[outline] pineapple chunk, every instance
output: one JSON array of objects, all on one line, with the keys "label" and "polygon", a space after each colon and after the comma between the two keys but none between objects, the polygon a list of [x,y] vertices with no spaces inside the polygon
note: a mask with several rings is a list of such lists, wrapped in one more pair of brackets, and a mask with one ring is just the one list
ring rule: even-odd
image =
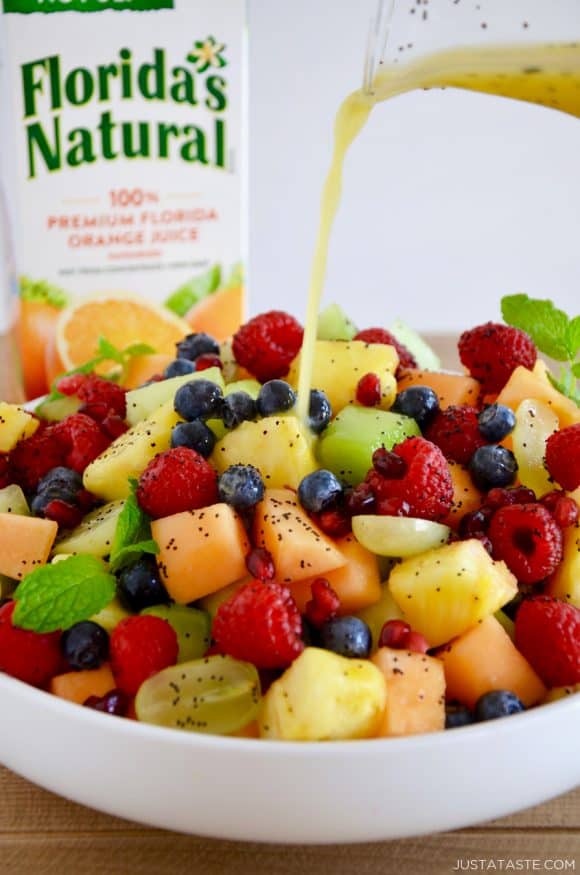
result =
[{"label": "pineapple chunk", "polygon": [[553,489],[553,483],[545,466],[544,461],[547,439],[559,429],[559,419],[551,406],[545,402],[525,398],[519,405],[516,412],[516,425],[511,436],[513,445],[513,450],[518,466],[518,478],[521,485],[532,489],[539,498]]},{"label": "pineapple chunk", "polygon": [[303,426],[295,416],[273,416],[264,418],[257,422],[244,422],[237,428],[229,433],[216,445],[212,458],[213,464],[221,474],[231,465],[239,463],[252,465],[259,469],[267,487],[276,488],[290,487],[297,488],[301,480],[318,467],[312,451],[312,441]]},{"label": "pineapple chunk", "polygon": [[179,388],[187,383],[201,379],[206,379],[218,385],[224,391],[224,382],[219,368],[214,367],[202,371],[157,382],[128,392],[126,397],[127,409],[127,421],[132,427],[150,416],[169,401],[173,402],[175,395]]},{"label": "pineapple chunk", "polygon": [[4,402],[0,402],[0,452],[6,453],[11,451],[19,441],[29,437],[33,435],[39,426],[39,421],[21,407]]},{"label": "pineapple chunk", "polygon": [[125,500],[115,500],[87,514],[77,527],[60,538],[54,548],[54,553],[58,555],[64,554],[69,555],[93,555],[102,558],[109,555],[115,532],[118,518],[125,504]]},{"label": "pineapple chunk", "polygon": [[369,627],[371,632],[373,644],[373,650],[377,649],[381,631],[385,623],[391,620],[404,620],[404,615],[394,600],[386,584],[382,584],[380,600],[375,604],[355,612],[356,616],[363,620]]},{"label": "pineapple chunk", "polygon": [[368,660],[349,659],[328,651],[310,647],[305,649],[292,665],[269,689],[264,698],[259,724],[261,737],[273,739],[313,741],[368,738],[376,735],[382,722],[387,697],[386,682],[383,673]]},{"label": "pineapple chunk", "polygon": [[138,478],[155,456],[169,448],[172,428],[181,419],[173,408],[173,399],[167,402],[149,418],[142,421],[114,441],[109,448],[90,464],[84,472],[83,482],[86,489],[100,498],[109,501],[125,498],[129,495],[129,478]]},{"label": "pineapple chunk", "polygon": [[[316,344],[313,369],[314,387],[325,392],[329,399],[334,412],[338,412],[348,404],[355,402],[357,385],[361,377],[370,372],[378,374],[381,380],[381,409],[387,410],[391,407],[396,395],[396,382],[394,376],[398,363],[398,355],[394,347],[383,344],[368,344],[361,341],[330,341],[318,340]],[[293,362],[287,380],[293,386],[297,388],[300,368],[300,355]]]},{"label": "pineapple chunk", "polygon": [[[568,602],[580,609],[580,523],[578,522],[574,525],[564,530],[563,553],[562,561],[549,581],[545,591],[548,595]],[[576,496],[580,490],[576,490]]]},{"label": "pineapple chunk", "polygon": [[442,644],[466,631],[513,599],[517,593],[517,580],[503,562],[494,562],[480,541],[473,539],[447,545],[405,560],[394,568],[389,577],[389,588],[394,599],[413,628],[424,636],[432,647]]}]

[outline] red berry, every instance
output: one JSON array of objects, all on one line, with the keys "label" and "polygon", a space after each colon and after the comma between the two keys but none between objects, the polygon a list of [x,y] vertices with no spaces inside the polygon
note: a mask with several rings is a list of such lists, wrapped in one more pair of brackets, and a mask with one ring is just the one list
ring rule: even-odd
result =
[{"label": "red berry", "polygon": [[409,635],[406,642],[405,649],[409,651],[425,654],[429,649],[429,645],[425,637],[419,633],[412,630]]},{"label": "red berry", "polygon": [[437,412],[425,432],[425,436],[441,449],[446,458],[454,461],[460,464],[467,465],[476,450],[487,443],[480,433],[478,425],[478,411],[474,408],[467,405],[452,406]]},{"label": "red berry", "polygon": [[105,402],[94,402],[90,403],[84,403],[79,407],[78,412],[87,415],[97,423],[101,423],[109,415],[109,408]]},{"label": "red berry", "polygon": [[496,511],[489,526],[488,535],[492,543],[495,558],[504,561],[520,582],[524,584],[537,583],[552,574],[562,560],[563,552],[562,532],[547,509],[538,504],[508,505]]},{"label": "red berry", "polygon": [[8,454],[0,453],[0,489],[4,488],[12,483],[12,476]]},{"label": "red berry", "polygon": [[430,647],[424,636],[417,632],[412,630],[409,624],[401,620],[389,620],[382,627],[379,639],[379,647],[388,647],[394,649],[399,649],[421,653],[426,653]]},{"label": "red berry", "polygon": [[580,683],[580,610],[573,605],[545,596],[538,596],[522,602],[515,619],[515,644],[547,686],[554,687]]},{"label": "red berry", "polygon": [[486,534],[492,517],[495,511],[491,507],[484,505],[477,510],[466,514],[462,517],[459,527],[459,533],[462,539],[467,539]]},{"label": "red berry", "polygon": [[395,452],[386,450],[386,448],[382,447],[374,451],[372,459],[374,469],[383,477],[391,479],[400,479],[404,477],[407,472],[407,463]]},{"label": "red berry", "polygon": [[525,487],[513,487],[505,488],[497,487],[490,489],[486,496],[484,503],[486,507],[494,509],[514,504],[530,504],[536,502],[536,495],[532,490]]},{"label": "red berry", "polygon": [[128,430],[128,426],[124,420],[119,416],[109,411],[105,418],[101,421],[100,425],[103,432],[109,436],[113,440],[114,440],[123,434]]},{"label": "red berry", "polygon": [[532,369],[537,359],[537,350],[531,338],[525,332],[513,327],[489,322],[462,333],[459,342],[459,353],[462,364],[468,369],[472,376],[481,383],[485,392],[496,393],[502,389],[516,367],[521,366]]},{"label": "red berry", "polygon": [[365,483],[361,483],[354,488],[347,496],[346,501],[346,506],[348,511],[352,516],[356,515],[374,513],[376,503],[374,494],[369,484]]},{"label": "red berry", "polygon": [[294,317],[284,312],[273,310],[253,318],[239,329],[233,339],[232,349],[236,361],[263,382],[282,377],[286,375],[292,362],[301,348],[304,330]]},{"label": "red berry", "polygon": [[326,621],[335,617],[340,609],[340,599],[337,594],[326,579],[321,577],[314,580],[311,585],[312,599],[306,603],[305,612],[307,618],[312,625],[318,628]]},{"label": "red berry", "polygon": [[257,547],[252,550],[246,558],[246,567],[250,575],[256,579],[263,581],[273,580],[275,576],[275,566],[271,554],[266,549]]},{"label": "red berry", "polygon": [[11,601],[0,607],[0,670],[11,676],[37,687],[44,687],[52,677],[59,673],[62,663],[59,632],[40,634],[13,626],[12,618],[17,602]]},{"label": "red berry", "polygon": [[572,497],[568,496],[561,490],[555,490],[546,494],[540,499],[540,503],[548,509],[554,518],[557,524],[562,528],[567,528],[577,523],[579,516],[579,508],[577,503]]},{"label": "red berry", "polygon": [[122,418],[126,416],[126,392],[121,386],[109,380],[91,374],[86,379],[79,387],[76,393],[81,401],[89,405],[96,404],[101,404]]},{"label": "red berry", "polygon": [[19,442],[11,453],[9,457],[13,478],[25,491],[32,492],[36,487],[38,483],[52,468],[66,464],[68,442],[59,428],[60,424],[46,426],[42,424],[35,433],[29,438]]},{"label": "red berry", "polygon": [[417,363],[414,357],[408,349],[402,344],[388,331],[382,328],[370,328],[359,332],[354,339],[363,341],[366,343],[377,343],[386,344],[394,347],[398,353],[399,359],[399,368],[417,368]]},{"label": "red berry", "polygon": [[366,479],[377,498],[379,513],[383,512],[381,505],[384,500],[395,499],[406,502],[409,506],[410,516],[437,521],[445,518],[451,509],[454,491],[449,466],[441,451],[436,445],[421,437],[411,437],[394,447],[392,451],[406,463],[407,470],[404,476],[395,478],[381,476],[374,468],[369,472]]},{"label": "red berry", "polygon": [[219,356],[210,353],[206,353],[199,356],[195,361],[195,367],[197,372],[207,369],[215,367],[219,368],[221,371],[223,368],[223,363]]},{"label": "red berry", "polygon": [[72,396],[77,395],[80,388],[88,379],[88,375],[79,373],[77,374],[66,375],[57,380],[56,387],[57,391],[67,396]]},{"label": "red berry", "polygon": [[71,529],[77,526],[81,521],[83,517],[83,512],[79,506],[72,505],[67,502],[60,499],[52,499],[45,507],[43,513],[44,517],[57,522],[60,528]]},{"label": "red berry", "polygon": [[55,426],[67,448],[64,464],[81,474],[89,464],[108,448],[111,441],[108,436],[104,434],[99,425],[90,417],[82,413],[76,413],[67,417]]},{"label": "red berry", "polygon": [[352,528],[349,514],[345,508],[334,508],[336,509],[325,510],[320,513],[311,515],[313,519],[321,530],[330,537],[335,538],[340,538],[350,533]]},{"label": "red berry", "polygon": [[552,478],[561,486],[571,492],[580,486],[580,422],[553,433],[547,440],[545,460],[546,466]]},{"label": "red berry", "polygon": [[381,386],[380,377],[375,373],[366,373],[358,382],[356,392],[356,401],[360,404],[367,407],[373,407],[378,405],[381,400]]},{"label": "red berry", "polygon": [[101,697],[93,695],[89,697],[84,701],[83,705],[97,711],[117,716],[125,716],[129,707],[130,700],[122,690],[118,689],[113,689]]},{"label": "red berry", "polygon": [[217,480],[216,472],[205,458],[195,451],[185,447],[178,447],[162,453],[153,459],[140,477],[137,493],[138,504],[153,518],[158,518],[211,505],[218,501]]},{"label": "red berry", "polygon": [[255,581],[244,585],[219,607],[213,623],[212,636],[222,652],[239,659],[251,662],[259,668],[285,668],[304,650],[304,643],[301,638],[302,626],[300,614],[288,587],[274,582],[263,583]]},{"label": "red berry", "polygon": [[409,503],[403,499],[398,497],[380,498],[376,504],[376,512],[380,515],[406,517],[411,516],[411,507]]},{"label": "red berry", "polygon": [[134,696],[143,682],[153,675],[177,663],[178,643],[176,632],[166,620],[150,615],[139,615],[129,617],[119,622],[110,636],[110,654],[112,670],[118,687],[128,696]]}]

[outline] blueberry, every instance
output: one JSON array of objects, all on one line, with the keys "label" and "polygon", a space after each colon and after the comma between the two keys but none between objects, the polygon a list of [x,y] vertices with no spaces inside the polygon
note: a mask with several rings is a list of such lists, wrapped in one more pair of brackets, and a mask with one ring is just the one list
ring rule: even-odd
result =
[{"label": "blueberry", "polygon": [[255,400],[246,392],[242,391],[238,391],[230,394],[225,397],[222,409],[222,416],[225,427],[232,430],[245,421],[253,421],[257,416],[257,406]]},{"label": "blueberry", "polygon": [[526,710],[520,699],[512,692],[504,690],[494,690],[481,696],[476,703],[474,711],[474,716],[477,721],[485,721],[511,715]]},{"label": "blueberry", "polygon": [[485,407],[478,417],[478,427],[482,437],[491,442],[499,442],[514,430],[516,423],[516,419],[515,415],[511,409],[503,405],[497,404],[492,404]]},{"label": "blueberry", "polygon": [[138,612],[145,608],[164,603],[168,603],[169,597],[160,577],[156,561],[151,557],[143,557],[129,567],[122,570],[119,576],[118,587],[118,594],[121,602],[129,611]]},{"label": "blueberry", "polygon": [[237,509],[244,510],[252,507],[263,499],[265,486],[260,471],[251,465],[236,464],[229,467],[220,477],[218,483],[218,489],[220,500]]},{"label": "blueberry", "polygon": [[448,729],[456,728],[472,724],[475,721],[473,715],[469,708],[463,705],[449,705],[446,707],[445,728]]},{"label": "blueberry", "polygon": [[42,515],[47,505],[52,501],[58,499],[72,505],[76,505],[79,492],[83,489],[82,476],[75,471],[66,467],[60,466],[52,469],[42,478],[38,485],[36,496],[32,499],[31,508],[33,514]]},{"label": "blueberry", "polygon": [[177,357],[181,359],[187,359],[194,362],[199,356],[206,354],[211,354],[220,355],[220,347],[216,340],[205,333],[201,332],[188,335],[182,341],[177,344]]},{"label": "blueberry", "polygon": [[187,447],[197,452],[206,458],[210,456],[214,448],[216,441],[216,437],[212,431],[205,423],[200,420],[195,420],[191,422],[178,423],[173,429],[171,436],[171,447]]},{"label": "blueberry", "polygon": [[397,412],[414,419],[422,430],[428,425],[432,418],[436,415],[440,408],[438,397],[435,392],[431,388],[424,386],[411,386],[398,394],[391,409],[393,412]]},{"label": "blueberry", "polygon": [[287,382],[277,379],[266,382],[261,388],[257,400],[257,408],[261,416],[268,416],[273,414],[290,410],[296,404],[296,394]]},{"label": "blueberry", "polygon": [[321,626],[319,634],[320,642],[322,647],[345,657],[358,658],[366,658],[370,655],[372,644],[372,636],[368,625],[358,617],[350,616],[344,616],[328,620]]},{"label": "blueberry", "polygon": [[320,390],[314,389],[310,392],[309,415],[309,427],[314,433],[319,434],[327,427],[332,417],[332,408],[329,400],[325,393]]},{"label": "blueberry", "polygon": [[73,670],[88,670],[98,668],[108,658],[109,650],[109,637],[107,631],[97,623],[90,621],[82,621],[72,626],[63,633],[61,640],[61,649],[68,663]]},{"label": "blueberry", "polygon": [[184,359],[177,358],[173,361],[164,369],[164,378],[170,378],[182,376],[195,372],[196,368],[194,362]]},{"label": "blueberry", "polygon": [[223,403],[223,396],[221,388],[217,384],[205,379],[199,379],[185,384],[179,388],[175,395],[174,402],[174,409],[183,419],[190,421],[215,417],[220,417]]},{"label": "blueberry", "polygon": [[318,513],[331,507],[343,494],[343,486],[334,473],[325,469],[319,469],[304,477],[298,486],[298,498],[304,509],[311,513]]},{"label": "blueberry", "polygon": [[495,487],[503,487],[511,485],[514,481],[518,468],[517,462],[513,453],[506,448],[492,444],[477,448],[469,463],[469,469],[475,485],[484,492]]}]

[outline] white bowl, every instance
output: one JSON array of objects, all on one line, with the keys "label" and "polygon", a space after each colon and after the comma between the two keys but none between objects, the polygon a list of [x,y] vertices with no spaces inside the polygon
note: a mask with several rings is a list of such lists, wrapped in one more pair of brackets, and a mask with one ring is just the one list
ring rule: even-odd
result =
[{"label": "white bowl", "polygon": [[325,743],[287,743],[205,736],[153,727],[105,715],[67,702],[0,674],[0,758],[8,768],[60,795],[108,813],[156,827],[226,839],[287,843],[345,843],[399,838],[458,828],[507,814],[541,802],[580,784],[578,741],[580,734],[580,695],[520,715],[441,733],[397,739]]}]

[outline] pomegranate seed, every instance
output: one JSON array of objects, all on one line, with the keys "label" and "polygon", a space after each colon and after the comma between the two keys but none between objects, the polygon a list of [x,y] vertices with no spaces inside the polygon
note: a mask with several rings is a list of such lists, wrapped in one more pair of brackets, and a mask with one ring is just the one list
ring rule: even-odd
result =
[{"label": "pomegranate seed", "polygon": [[80,508],[83,512],[83,514],[89,511],[94,507],[96,503],[96,499],[94,495],[85,489],[81,489],[76,496],[76,500]]},{"label": "pomegranate seed", "polygon": [[83,517],[83,511],[78,507],[70,504],[60,499],[54,499],[45,506],[44,513],[45,518],[56,521],[59,527],[67,529],[75,528],[81,521]]},{"label": "pomegranate seed", "polygon": [[350,518],[344,509],[334,509],[325,511],[313,516],[316,522],[323,532],[331,537],[336,538],[342,537],[350,533],[351,529],[351,523]]},{"label": "pomegranate seed", "polygon": [[548,493],[547,493],[540,499],[540,503],[545,507],[551,512],[553,512],[560,498],[564,497],[565,495],[564,491],[560,490],[554,490]]},{"label": "pomegranate seed", "polygon": [[222,370],[223,368],[223,363],[217,355],[207,353],[199,356],[195,361],[196,371],[202,371],[209,368],[216,367]]},{"label": "pomegranate seed", "polygon": [[424,636],[415,631],[411,630],[405,642],[404,649],[414,652],[426,654],[430,646]]},{"label": "pomegranate seed", "polygon": [[400,649],[404,647],[409,635],[411,632],[411,628],[409,624],[401,620],[389,620],[382,627],[379,639],[379,647],[390,647],[396,649]]},{"label": "pomegranate seed", "polygon": [[472,537],[480,541],[490,556],[493,556],[493,546],[491,541],[487,535],[483,533],[479,532],[471,536]]},{"label": "pomegranate seed", "polygon": [[369,484],[365,483],[361,483],[351,491],[347,497],[346,503],[348,511],[351,515],[368,514],[374,512],[375,506],[375,496]]},{"label": "pomegranate seed", "polygon": [[380,499],[377,503],[376,511],[379,515],[394,516],[409,516],[411,511],[409,503],[403,499],[395,497],[384,499]]},{"label": "pomegranate seed", "polygon": [[102,697],[95,696],[91,696],[85,700],[84,706],[105,713],[117,716],[125,716],[129,705],[129,698],[119,689],[113,689]]},{"label": "pomegranate seed", "polygon": [[468,538],[475,537],[480,534],[487,532],[491,518],[495,512],[495,508],[488,506],[483,506],[475,511],[464,515],[460,522],[459,531],[462,538]]},{"label": "pomegranate seed", "polygon": [[485,497],[485,506],[493,508],[494,510],[508,505],[532,503],[536,503],[536,496],[533,491],[525,487],[503,488],[496,487],[490,490]]},{"label": "pomegranate seed", "polygon": [[335,617],[340,607],[340,599],[329,583],[325,578],[317,578],[311,585],[312,599],[307,602],[305,610],[306,617],[312,625],[318,628],[326,621]]},{"label": "pomegranate seed", "polygon": [[519,486],[506,490],[509,492],[512,504],[524,504],[535,503],[537,500],[535,492],[527,487]]},{"label": "pomegranate seed", "polygon": [[101,423],[102,430],[110,437],[114,439],[125,433],[128,429],[128,426],[124,420],[119,416],[113,413],[109,413]]},{"label": "pomegranate seed", "polygon": [[372,458],[373,466],[380,475],[388,479],[402,479],[405,475],[407,471],[407,464],[400,456],[393,452],[386,450],[383,446],[374,452]]},{"label": "pomegranate seed", "polygon": [[576,524],[579,516],[579,509],[575,500],[568,496],[562,496],[557,502],[552,514],[556,523],[562,528],[566,528]]},{"label": "pomegranate seed", "polygon": [[380,402],[381,398],[381,385],[379,376],[374,373],[366,373],[358,382],[356,392],[356,399],[359,404],[369,407],[377,406]]},{"label": "pomegranate seed", "polygon": [[265,548],[255,548],[246,556],[246,567],[250,575],[258,580],[263,581],[273,580],[275,576],[275,566],[271,555]]}]

